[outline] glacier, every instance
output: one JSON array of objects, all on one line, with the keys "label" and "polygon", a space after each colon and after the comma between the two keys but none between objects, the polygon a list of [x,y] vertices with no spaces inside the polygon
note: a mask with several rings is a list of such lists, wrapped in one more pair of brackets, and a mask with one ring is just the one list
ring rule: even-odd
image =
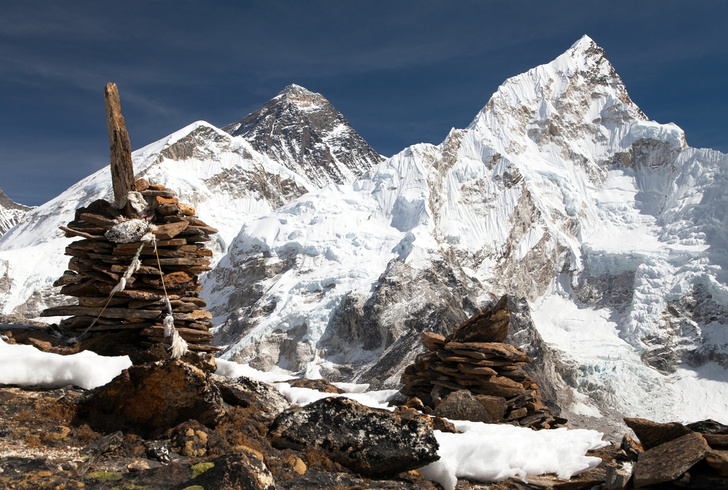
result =
[{"label": "glacier", "polygon": [[728,156],[712,150],[690,148],[680,127],[652,121],[636,106],[601,48],[585,36],[557,59],[506,81],[465,130],[453,129],[441,145],[419,144],[406,149],[374,168],[348,186],[327,186],[244,225],[221,264],[206,277],[206,290],[218,319],[229,315],[220,325],[216,339],[225,349],[223,357],[269,369],[276,366],[307,375],[368,382],[378,387],[397,387],[399,374],[418,350],[417,332],[430,329],[445,333],[497,296],[505,294],[526,300],[538,345],[522,345],[527,351],[550,350],[550,382],[557,387],[556,402],[567,417],[598,419],[614,427],[625,414],[663,421],[725,417],[728,339],[726,332],[725,217],[722,205]]}]

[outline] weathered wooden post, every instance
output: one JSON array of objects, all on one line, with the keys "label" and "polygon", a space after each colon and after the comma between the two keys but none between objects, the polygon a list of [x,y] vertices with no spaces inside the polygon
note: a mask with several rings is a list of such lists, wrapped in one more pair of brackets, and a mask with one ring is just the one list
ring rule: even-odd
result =
[{"label": "weathered wooden post", "polygon": [[135,190],[134,175],[131,153],[131,146],[129,137],[121,110],[118,89],[116,83],[110,82],[105,85],[105,102],[110,148],[112,183],[115,203],[121,204],[130,191]]}]

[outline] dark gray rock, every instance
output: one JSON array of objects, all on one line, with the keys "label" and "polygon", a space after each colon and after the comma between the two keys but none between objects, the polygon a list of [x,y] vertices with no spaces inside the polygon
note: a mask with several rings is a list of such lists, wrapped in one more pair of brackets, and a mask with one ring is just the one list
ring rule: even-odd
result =
[{"label": "dark gray rock", "polygon": [[222,490],[275,490],[276,486],[274,478],[262,460],[252,453],[242,451],[237,454],[228,454],[210,461],[211,467],[199,475],[179,487],[181,488],[200,488]]},{"label": "dark gray rock", "polygon": [[232,378],[216,375],[211,375],[210,379],[220,392],[224,401],[231,405],[244,407],[255,406],[271,418],[275,417],[284,410],[289,409],[289,402],[277,389],[265,383],[245,377]]},{"label": "dark gray rock", "polygon": [[222,128],[234,136],[241,136],[248,140],[255,149],[269,156],[294,171],[305,175],[319,188],[331,183],[342,184],[357,177],[384,159],[351,127],[346,119],[323,96],[296,85],[289,85],[260,109],[237,122]]},{"label": "dark gray rock", "polygon": [[275,448],[301,450],[307,447],[314,446],[323,451],[329,458],[358,473],[369,477],[393,475],[423,466],[439,459],[437,452],[439,446],[434,436],[431,420],[424,416],[403,416],[384,410],[370,408],[344,397],[328,397],[301,408],[289,409],[278,416],[270,428],[268,436]]},{"label": "dark gray rock", "polygon": [[721,435],[728,434],[728,425],[723,424],[719,422],[709,419],[701,421],[688,424],[687,423],[687,427],[692,430],[700,433],[704,435],[709,434]]}]

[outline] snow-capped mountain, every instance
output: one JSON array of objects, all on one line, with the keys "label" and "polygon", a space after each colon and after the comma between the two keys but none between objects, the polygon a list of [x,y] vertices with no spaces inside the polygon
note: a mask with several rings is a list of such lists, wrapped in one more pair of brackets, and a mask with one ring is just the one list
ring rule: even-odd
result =
[{"label": "snow-capped mountain", "polygon": [[330,183],[339,184],[349,183],[373,166],[384,160],[349,124],[342,114],[336,110],[332,104],[320,94],[312,92],[292,83],[257,111],[222,129],[235,136],[242,136],[258,151],[281,163],[317,188]]},{"label": "snow-capped mountain", "polygon": [[4,235],[7,231],[15,225],[31,207],[20,204],[13,201],[9,198],[0,189],[0,236]]},{"label": "snow-capped mountain", "polygon": [[[625,416],[641,416],[660,421],[714,418],[728,424],[728,284],[726,256],[728,154],[689,147],[680,127],[650,121],[634,103],[602,49],[586,36],[553,61],[505,81],[466,129],[454,129],[440,145],[418,144],[383,161],[321,96],[291,85],[256,113],[222,130],[200,121],[134,153],[136,175],[171,188],[208,223],[220,230],[213,270],[203,278],[204,294],[217,323],[216,342],[225,348],[223,356],[265,369],[276,367],[338,380],[370,382],[377,387],[398,385],[400,371],[417,355],[421,330],[445,333],[504,293],[510,294],[514,320],[509,341],[529,351],[544,392],[571,422],[584,417],[609,429]],[[72,220],[76,208],[112,194],[108,167],[80,182],[61,195],[30,212],[0,240],[0,302],[3,314],[31,317],[56,300],[51,285],[66,267],[65,240],[56,228]]]},{"label": "snow-capped mountain", "polygon": [[[201,120],[133,153],[135,176],[174,190],[182,201],[193,205],[201,218],[219,230],[212,247],[215,253],[213,264],[223,255],[243,224],[250,219],[268,214],[285,203],[330,181],[350,182],[355,179],[353,172],[343,174],[336,165],[318,168],[319,179],[311,179],[301,170],[300,161],[283,158],[276,160],[258,152],[245,137],[232,135]],[[98,199],[111,199],[112,194],[110,173],[108,166],[76,184],[54,199],[27,212],[17,225],[0,240],[0,314],[11,320],[21,321],[37,317],[43,309],[64,300],[51,285],[65,270],[69,260],[63,251],[69,242],[58,228],[73,220],[76,209]],[[362,140],[344,136],[355,134],[341,117],[336,126],[320,134],[308,127],[299,129],[308,132],[310,140],[318,142],[316,148],[326,154],[338,154],[342,142],[361,145],[351,148],[352,155],[365,155],[358,165],[364,169],[370,167],[373,161],[382,159]],[[297,146],[306,142],[275,142],[279,138],[286,138],[287,134],[274,133],[266,140],[274,147],[287,148],[291,155],[309,154],[311,149]],[[305,96],[305,89],[297,88],[296,93],[303,94],[300,99],[288,99],[286,111],[293,114],[310,108],[312,102]],[[263,130],[250,123],[247,127],[251,134],[263,134]],[[356,157],[351,157],[346,164],[357,166]],[[337,113],[327,102],[326,111]],[[314,102],[319,103],[321,98],[311,94]],[[287,131],[297,132],[290,124]]]},{"label": "snow-capped mountain", "polygon": [[539,359],[541,373],[555,390],[554,399],[569,417],[611,417],[606,426],[626,415],[664,420],[724,418],[728,404],[728,301],[725,262],[727,154],[690,148],[680,127],[650,121],[635,104],[602,50],[586,35],[557,59],[506,81],[466,129],[452,131],[443,143],[414,145],[370,170],[350,186],[330,186],[303,196],[269,214],[246,223],[215,270],[206,277],[206,292],[218,321],[228,315],[217,334],[217,342],[227,347],[224,356],[266,369],[274,367],[394,387],[401,371],[417,353],[420,330],[447,332],[499,294],[510,293],[518,321],[511,337]]}]

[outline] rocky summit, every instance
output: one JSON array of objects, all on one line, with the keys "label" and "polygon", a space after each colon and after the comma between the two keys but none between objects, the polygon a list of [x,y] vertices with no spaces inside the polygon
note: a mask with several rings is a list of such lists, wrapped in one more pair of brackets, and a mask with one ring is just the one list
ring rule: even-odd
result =
[{"label": "rocky summit", "polygon": [[8,198],[0,189],[0,237],[16,224],[17,224],[27,211],[29,211],[31,208],[15,202]]},{"label": "rocky summit", "polygon": [[343,184],[354,180],[366,171],[384,160],[349,124],[342,114],[326,99],[320,94],[312,92],[292,83],[259,110],[232,124],[221,128],[232,135],[245,138],[255,149],[276,161],[282,162],[299,175],[304,176],[316,187],[322,187],[330,183]]}]

